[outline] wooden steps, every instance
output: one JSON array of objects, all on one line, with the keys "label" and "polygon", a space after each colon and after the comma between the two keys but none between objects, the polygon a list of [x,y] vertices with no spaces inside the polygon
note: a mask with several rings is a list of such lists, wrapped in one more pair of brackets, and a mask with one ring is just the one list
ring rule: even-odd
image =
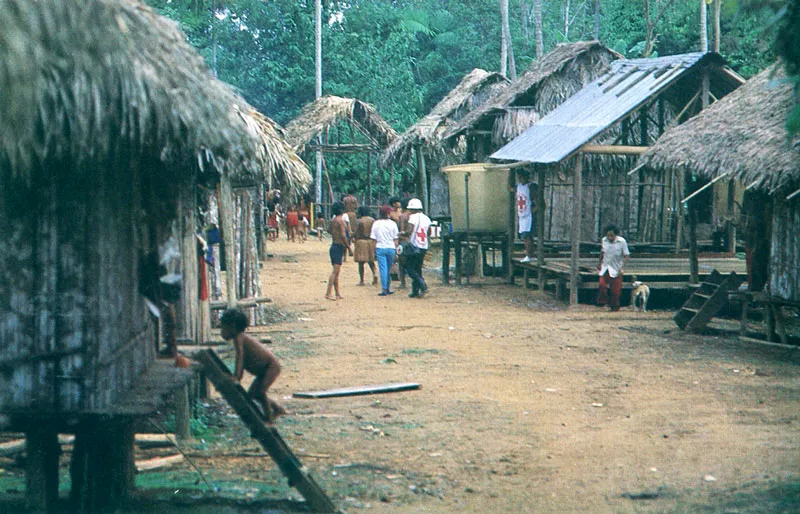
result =
[{"label": "wooden steps", "polygon": [[682,330],[695,331],[701,330],[724,306],[728,301],[729,292],[737,290],[743,281],[733,272],[726,276],[714,269],[696,289],[673,318],[675,322]]},{"label": "wooden steps", "polygon": [[227,366],[222,362],[214,351],[209,349],[198,352],[193,357],[203,365],[206,376],[236,412],[241,420],[250,429],[252,437],[257,440],[278,466],[281,471],[288,479],[289,485],[296,488],[305,499],[313,512],[332,513],[340,512],[288,446],[273,425],[266,425],[267,421],[263,414],[239,383],[235,381]]}]

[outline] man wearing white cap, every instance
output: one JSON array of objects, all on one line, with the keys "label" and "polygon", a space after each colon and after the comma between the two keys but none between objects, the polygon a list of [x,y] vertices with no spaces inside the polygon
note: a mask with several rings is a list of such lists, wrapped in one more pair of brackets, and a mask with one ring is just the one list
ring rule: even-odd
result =
[{"label": "man wearing white cap", "polygon": [[408,220],[408,226],[410,231],[408,248],[411,250],[404,254],[405,258],[405,268],[407,275],[412,279],[412,290],[408,297],[423,297],[428,288],[422,275],[422,267],[425,255],[429,247],[429,231],[431,224],[431,219],[422,212],[423,207],[421,201],[416,198],[412,198],[408,203],[407,210],[411,213]]}]

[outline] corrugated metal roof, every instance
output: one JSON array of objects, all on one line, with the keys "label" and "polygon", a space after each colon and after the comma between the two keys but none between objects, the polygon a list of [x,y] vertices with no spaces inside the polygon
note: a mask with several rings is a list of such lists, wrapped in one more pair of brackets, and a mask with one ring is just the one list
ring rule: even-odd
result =
[{"label": "corrugated metal roof", "polygon": [[556,163],[561,161],[679,79],[689,70],[706,58],[711,58],[723,65],[723,61],[719,54],[698,52],[667,57],[640,59],[624,59],[613,62],[609,72],[590,83],[524,132],[493,154],[490,158],[538,163]]}]

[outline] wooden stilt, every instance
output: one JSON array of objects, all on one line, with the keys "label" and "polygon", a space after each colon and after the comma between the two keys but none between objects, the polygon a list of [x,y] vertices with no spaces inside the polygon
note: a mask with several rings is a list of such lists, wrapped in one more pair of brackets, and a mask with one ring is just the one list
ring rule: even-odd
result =
[{"label": "wooden stilt", "polygon": [[191,411],[189,407],[189,396],[188,385],[185,385],[176,391],[175,395],[175,432],[177,440],[183,442],[191,439],[190,426],[190,419]]},{"label": "wooden stilt", "polygon": [[583,154],[578,154],[574,170],[573,187],[573,209],[572,232],[572,247],[570,277],[570,305],[577,305],[578,301],[579,275],[579,260],[580,244],[582,209],[582,184]]},{"label": "wooden stilt", "polygon": [[694,201],[689,201],[688,207],[689,209],[689,257],[690,279],[690,284],[699,284],[699,268],[697,242],[697,233],[698,215],[697,208]]},{"label": "wooden stilt", "polygon": [[43,426],[30,429],[26,434],[26,449],[27,453],[26,468],[26,498],[28,505],[32,512],[41,513],[54,512],[58,498],[59,470],[59,458],[61,450],[56,430]]},{"label": "wooden stilt", "polygon": [[733,257],[736,251],[736,224],[734,223],[735,209],[735,182],[731,179],[728,183],[726,204],[727,224],[728,253]]},{"label": "wooden stilt", "polygon": [[514,284],[514,267],[510,264],[513,257],[513,250],[516,237],[516,220],[517,216],[516,209],[516,195],[515,191],[516,185],[515,173],[514,170],[508,170],[507,183],[509,191],[508,197],[509,199],[509,211],[507,229],[508,264],[507,269],[507,280],[509,284]]},{"label": "wooden stilt", "polygon": [[[683,205],[681,202],[677,202],[677,215],[676,240],[675,253],[679,253],[682,249],[683,237],[683,230],[684,220]],[[682,170],[679,175],[679,182],[676,187],[678,194],[678,198],[683,198],[685,191],[685,171]]]},{"label": "wooden stilt", "polygon": [[95,419],[83,421],[76,432],[71,465],[72,488],[70,496],[73,511],[81,513],[110,512],[119,507],[133,493],[135,473],[133,421],[127,418]]},{"label": "wooden stilt", "polygon": [[540,268],[537,272],[538,287],[539,291],[544,291],[545,281],[545,277],[541,268],[545,263],[544,255],[545,217],[545,180],[546,178],[545,171],[542,166],[537,166],[538,183],[537,192],[537,211],[536,215],[537,225],[537,246],[536,250],[537,258],[537,263]]}]

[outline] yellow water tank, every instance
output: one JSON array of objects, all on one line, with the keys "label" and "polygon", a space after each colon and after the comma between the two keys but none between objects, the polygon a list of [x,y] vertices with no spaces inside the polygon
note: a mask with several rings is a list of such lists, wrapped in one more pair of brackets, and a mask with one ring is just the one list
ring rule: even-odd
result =
[{"label": "yellow water tank", "polygon": [[[454,232],[466,232],[466,196],[468,187],[469,203],[469,231],[490,232],[504,232],[508,231],[510,202],[509,183],[509,168],[489,163],[473,163],[443,167],[442,172],[448,177],[450,204],[450,212],[452,220],[452,227]],[[468,174],[468,181],[464,180]]]}]

